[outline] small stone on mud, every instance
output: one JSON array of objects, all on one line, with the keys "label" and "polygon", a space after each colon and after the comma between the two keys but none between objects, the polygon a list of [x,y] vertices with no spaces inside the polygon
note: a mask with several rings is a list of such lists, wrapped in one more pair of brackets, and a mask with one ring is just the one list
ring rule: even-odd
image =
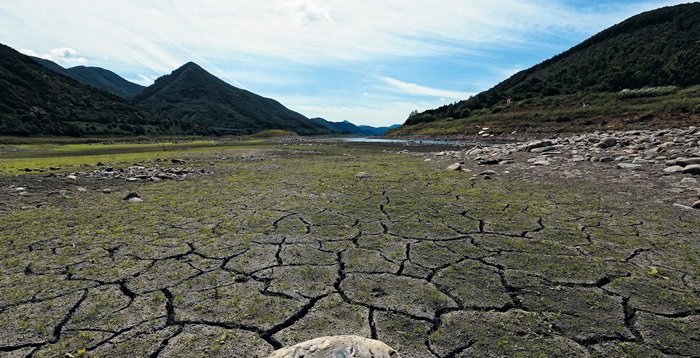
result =
[{"label": "small stone on mud", "polygon": [[140,198],[140,196],[136,193],[134,192],[132,192],[128,194],[122,199],[124,200],[128,200],[134,198]]}]

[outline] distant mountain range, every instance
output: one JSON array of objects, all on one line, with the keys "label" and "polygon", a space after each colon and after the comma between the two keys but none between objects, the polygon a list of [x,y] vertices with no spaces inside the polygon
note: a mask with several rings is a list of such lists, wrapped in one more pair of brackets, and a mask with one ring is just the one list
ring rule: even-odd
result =
[{"label": "distant mountain range", "polygon": [[327,128],[310,120],[304,116],[285,107],[276,101],[230,85],[209,73],[196,64],[189,62],[168,75],[162,76],[150,86],[133,98],[132,103],[155,113],[202,125],[222,134],[251,134],[267,129],[280,129],[289,130],[303,135],[331,133]]},{"label": "distant mountain range", "polygon": [[389,130],[401,126],[398,124],[388,127],[375,127],[364,125],[358,126],[354,124],[347,121],[339,122],[334,122],[328,121],[322,118],[311,118],[311,120],[321,124],[341,134],[351,134],[361,136],[381,136]]},{"label": "distant mountain range", "polygon": [[41,135],[82,136],[115,135],[160,135],[205,134],[210,131],[194,123],[188,123],[178,119],[167,118],[130,104],[121,98],[106,92],[89,87],[44,67],[31,58],[18,52],[7,46],[0,44],[0,135],[30,136]]},{"label": "distant mountain range", "polygon": [[[632,17],[595,35],[567,51],[528,69],[519,72],[490,89],[465,100],[420,113],[412,113],[402,127],[391,133],[414,134],[457,134],[478,131],[481,124],[506,130],[534,128],[544,124],[551,129],[579,128],[589,123],[609,125],[610,121],[633,121],[665,116],[678,117],[696,112],[700,115],[700,101],[692,102],[692,97],[697,95],[677,93],[680,97],[666,97],[668,103],[654,107],[641,103],[620,100],[614,96],[604,95],[596,97],[595,93],[616,93],[624,89],[639,89],[645,87],[675,86],[680,89],[700,85],[700,3],[696,2],[653,10]],[[666,92],[647,91],[647,96]],[[646,102],[655,101],[647,97]]]},{"label": "distant mountain range", "polygon": [[[268,129],[283,129],[306,135],[345,133],[366,136],[375,136],[383,134],[390,128],[358,127],[349,122],[338,123],[317,119],[311,120],[273,100],[230,85],[209,73],[196,64],[191,62],[156,80],[152,86],[144,87],[133,83],[106,69],[81,66],[65,68],[49,60],[36,57],[27,57],[5,46],[3,50],[7,55],[2,72],[10,82],[21,83],[22,87],[8,86],[8,93],[16,96],[4,96],[5,112],[0,123],[0,134],[23,135],[74,135],[203,134],[251,134]],[[46,92],[30,104],[22,102],[20,93],[39,93]],[[72,90],[58,93],[49,90],[58,86],[64,86]],[[103,109],[117,106],[125,113],[116,114]],[[25,67],[23,75],[17,76],[16,69]],[[128,112],[141,114],[143,119],[136,119]],[[50,78],[50,85],[37,78]],[[79,109],[73,103],[80,103],[85,105]],[[95,91],[81,85],[88,86],[102,91]],[[91,93],[86,98],[82,93]]]},{"label": "distant mountain range", "polygon": [[145,87],[131,82],[123,78],[111,71],[97,67],[78,66],[67,69],[49,60],[36,57],[32,57],[36,62],[53,71],[74,79],[81,83],[95,88],[100,89],[125,99],[130,99],[145,89]]}]

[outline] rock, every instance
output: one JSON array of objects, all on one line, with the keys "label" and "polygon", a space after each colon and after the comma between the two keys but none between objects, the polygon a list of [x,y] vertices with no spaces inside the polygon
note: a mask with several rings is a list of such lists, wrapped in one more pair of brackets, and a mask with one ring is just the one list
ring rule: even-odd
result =
[{"label": "rock", "polygon": [[604,156],[606,157],[601,157],[599,160],[599,162],[603,162],[603,163],[607,162],[611,162],[615,160],[613,158],[609,156]]},{"label": "rock", "polygon": [[25,187],[17,187],[13,189],[17,192],[23,192],[27,190]]},{"label": "rock", "polygon": [[637,169],[641,167],[642,166],[641,164],[623,163],[619,163],[617,166],[622,169]]},{"label": "rock", "polygon": [[694,208],[681,204],[676,203],[674,204],[673,205],[673,206],[681,209],[687,210],[691,210]]},{"label": "rock", "polygon": [[134,197],[127,200],[128,203],[136,203],[143,202],[142,198]]},{"label": "rock", "polygon": [[107,194],[111,193],[112,191],[111,189],[105,188],[107,189],[103,189],[102,192],[102,193]]},{"label": "rock", "polygon": [[332,357],[347,358],[400,358],[400,355],[393,349],[381,341],[374,340],[357,336],[345,335],[347,336],[337,336],[321,337],[289,347],[283,348],[272,353],[268,358],[328,358]]},{"label": "rock", "polygon": [[87,190],[87,188],[83,187],[79,187],[78,186],[77,191],[84,192],[88,191]]},{"label": "rock", "polygon": [[681,166],[676,165],[674,166],[668,167],[663,170],[663,172],[668,173],[675,173],[682,172],[684,168]]},{"label": "rock", "polygon": [[498,159],[492,158],[486,158],[479,161],[479,164],[484,165],[492,165],[499,164],[500,161]]},{"label": "rock", "polygon": [[492,170],[485,170],[487,171],[483,171],[476,175],[481,176],[490,176],[498,174],[494,171]]},{"label": "rock", "polygon": [[607,138],[605,138],[601,139],[599,143],[603,144],[606,146],[602,148],[614,147],[618,142],[617,138],[609,137]]},{"label": "rock", "polygon": [[76,180],[77,178],[77,176],[72,174],[67,176],[66,177],[66,178],[72,180]]},{"label": "rock", "polygon": [[461,170],[461,163],[454,163],[446,168],[446,170],[451,171],[456,171]]},{"label": "rock", "polygon": [[675,163],[676,165],[684,167],[691,165],[696,165],[700,164],[700,157],[698,158],[689,158],[677,159]]},{"label": "rock", "polygon": [[690,206],[694,209],[700,209],[700,200],[698,201],[697,201]]},{"label": "rock", "polygon": [[361,179],[364,178],[371,178],[371,175],[369,173],[363,172],[357,172],[359,173],[355,174],[355,178]]},{"label": "rock", "polygon": [[533,161],[533,165],[538,166],[545,166],[552,165],[550,164],[552,163],[547,160],[539,160],[534,162]]},{"label": "rock", "polygon": [[50,170],[54,171],[59,170],[62,168],[55,166],[50,166],[49,169]]},{"label": "rock", "polygon": [[172,161],[171,162],[175,164],[185,164],[186,162],[186,161],[182,159],[178,159],[174,158],[170,160]]},{"label": "rock", "polygon": [[684,168],[682,172],[684,174],[700,175],[700,164],[692,164],[694,165],[689,165]]},{"label": "rock", "polygon": [[140,198],[140,197],[137,193],[133,192],[132,192],[123,197],[123,200],[128,200],[134,198]]}]

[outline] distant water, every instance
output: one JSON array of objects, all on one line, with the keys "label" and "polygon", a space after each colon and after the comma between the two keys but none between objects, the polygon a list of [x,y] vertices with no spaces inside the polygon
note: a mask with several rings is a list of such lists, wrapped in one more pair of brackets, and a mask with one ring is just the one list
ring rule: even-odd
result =
[{"label": "distant water", "polygon": [[417,140],[395,139],[389,139],[373,137],[349,137],[345,138],[342,137],[338,138],[328,139],[332,141],[355,142],[378,143],[397,143],[401,144],[404,143],[409,145],[412,144],[418,145],[422,144],[427,145],[473,145],[477,144],[475,142],[461,141],[435,140]]}]

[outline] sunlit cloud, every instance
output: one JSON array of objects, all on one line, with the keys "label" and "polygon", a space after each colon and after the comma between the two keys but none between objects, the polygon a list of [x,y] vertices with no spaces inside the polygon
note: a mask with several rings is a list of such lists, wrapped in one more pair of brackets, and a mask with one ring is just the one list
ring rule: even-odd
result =
[{"label": "sunlit cloud", "polygon": [[424,96],[436,97],[446,99],[465,99],[474,94],[475,93],[471,93],[436,89],[418,85],[416,84],[403,82],[389,77],[382,77],[381,79],[395,91],[406,94]]},{"label": "sunlit cloud", "polygon": [[[15,48],[32,49],[25,52],[69,66],[87,63],[109,69],[142,85],[148,85],[157,77],[167,74],[188,61],[194,61],[216,76],[231,84],[280,101],[285,105],[308,116],[316,116],[316,108],[334,121],[382,121],[386,124],[402,122],[411,110],[420,110],[467,98],[476,92],[490,88],[519,70],[527,68],[566,50],[598,32],[643,11],[683,3],[688,0],[571,1],[487,0],[381,0],[291,0],[245,1],[216,0],[188,1],[157,0],[151,1],[27,0],[1,0],[0,5],[0,41]],[[298,92],[306,94],[289,104],[284,100]],[[327,92],[334,92],[334,96],[323,96]]]},{"label": "sunlit cloud", "polygon": [[85,58],[77,55],[77,51],[71,48],[64,47],[62,48],[56,48],[49,50],[47,54],[37,54],[34,50],[30,49],[22,49],[18,51],[27,55],[41,58],[45,59],[50,60],[59,64],[68,66],[83,65],[89,61]]}]

